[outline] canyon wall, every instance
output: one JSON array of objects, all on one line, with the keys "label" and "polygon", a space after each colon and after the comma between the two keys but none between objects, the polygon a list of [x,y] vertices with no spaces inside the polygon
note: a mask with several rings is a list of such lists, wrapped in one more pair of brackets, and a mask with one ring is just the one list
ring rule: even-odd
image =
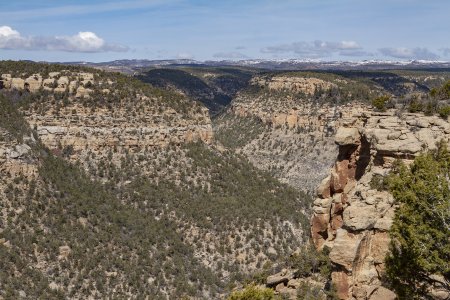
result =
[{"label": "canyon wall", "polygon": [[311,234],[314,245],[321,250],[325,246],[331,248],[330,257],[333,264],[332,280],[336,287],[340,299],[370,300],[395,299],[395,294],[382,285],[385,269],[384,259],[389,248],[390,239],[388,233],[393,221],[396,205],[393,197],[389,192],[377,190],[377,182],[391,171],[394,162],[399,159],[406,163],[410,163],[421,152],[435,149],[438,142],[442,140],[448,142],[450,137],[450,123],[436,116],[427,116],[416,114],[397,115],[393,110],[385,113],[368,112],[356,115],[343,124],[336,133],[335,140],[339,148],[338,158],[329,174],[318,187],[311,220]]},{"label": "canyon wall", "polygon": [[[134,152],[144,151],[149,147],[163,147],[169,144],[181,144],[199,140],[208,143],[212,142],[213,132],[210,118],[207,109],[198,105],[192,105],[195,109],[188,111],[181,111],[175,106],[165,102],[159,97],[142,93],[138,90],[131,94],[127,90],[127,86],[119,88],[115,85],[115,79],[92,73],[82,72],[60,71],[62,72],[50,72],[46,77],[38,73],[25,78],[14,78],[9,74],[2,74],[0,87],[9,91],[28,91],[37,99],[40,93],[46,92],[51,94],[42,100],[35,101],[23,110],[26,120],[37,132],[39,137],[45,145],[51,149],[70,147],[73,155],[88,150],[95,153],[104,153],[112,149],[119,152],[129,151]],[[106,103],[96,103],[96,96],[106,99]]]}]

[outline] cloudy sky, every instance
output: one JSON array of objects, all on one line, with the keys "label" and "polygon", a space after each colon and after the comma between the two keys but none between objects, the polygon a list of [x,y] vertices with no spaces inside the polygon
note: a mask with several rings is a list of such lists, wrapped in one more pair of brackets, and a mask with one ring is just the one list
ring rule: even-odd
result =
[{"label": "cloudy sky", "polygon": [[125,58],[154,59],[189,58],[200,60],[242,59],[247,58],[283,59],[358,60],[369,59],[402,60],[418,59],[450,61],[450,0],[223,0],[41,0],[37,1],[15,0],[11,1],[0,1],[0,59],[22,59],[56,61],[106,61]]}]

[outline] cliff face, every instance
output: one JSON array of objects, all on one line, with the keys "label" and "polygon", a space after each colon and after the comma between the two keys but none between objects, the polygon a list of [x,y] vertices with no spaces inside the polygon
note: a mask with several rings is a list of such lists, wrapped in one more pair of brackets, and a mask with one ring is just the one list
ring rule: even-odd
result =
[{"label": "cliff face", "polygon": [[368,112],[363,114],[357,114],[348,122],[338,129],[335,140],[339,148],[338,158],[329,174],[318,187],[311,220],[311,233],[314,244],[319,249],[327,246],[331,248],[330,258],[333,263],[332,281],[336,285],[340,299],[372,300],[377,299],[395,299],[395,294],[381,285],[385,269],[384,260],[388,250],[390,240],[388,232],[392,224],[396,205],[390,192],[377,190],[377,180],[389,173],[395,160],[399,159],[407,163],[412,161],[420,152],[436,148],[436,143],[442,140],[449,142],[450,134],[450,123],[435,116],[425,116],[417,114],[406,114],[399,116],[392,112],[380,113]]},{"label": "cliff face", "polygon": [[[119,152],[129,151],[137,152],[148,147],[163,147],[169,144],[182,144],[199,140],[208,143],[212,142],[212,132],[211,121],[206,109],[198,106],[197,110],[186,113],[169,106],[156,96],[141,94],[137,91],[132,96],[123,94],[124,91],[114,86],[113,78],[99,78],[98,74],[83,72],[60,71],[62,72],[51,72],[47,75],[34,74],[26,78],[13,78],[10,73],[1,75],[3,88],[10,91],[17,90],[27,90],[34,95],[47,92],[51,96],[42,101],[35,101],[24,109],[25,117],[30,126],[35,129],[43,143],[51,149],[63,148],[69,146],[73,149],[73,154],[79,154],[86,150],[101,153],[114,147]],[[96,103],[96,95],[105,98],[114,99],[115,103],[103,105]]]}]

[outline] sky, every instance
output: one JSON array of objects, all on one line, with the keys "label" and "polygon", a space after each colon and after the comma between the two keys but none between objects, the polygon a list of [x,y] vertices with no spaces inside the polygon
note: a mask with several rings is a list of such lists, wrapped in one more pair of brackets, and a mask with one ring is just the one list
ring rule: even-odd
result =
[{"label": "sky", "polygon": [[282,59],[304,59],[353,61],[358,60],[450,60],[450,0],[230,0],[41,0],[37,1],[21,0],[8,1],[0,0],[0,60],[71,61],[84,61],[99,62],[120,59],[170,59],[185,58],[199,60]]}]

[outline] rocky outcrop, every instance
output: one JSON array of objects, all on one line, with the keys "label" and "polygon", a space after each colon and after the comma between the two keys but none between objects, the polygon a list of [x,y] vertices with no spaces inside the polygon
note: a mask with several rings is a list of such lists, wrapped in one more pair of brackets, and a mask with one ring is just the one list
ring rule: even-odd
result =
[{"label": "rocky outcrop", "polygon": [[[115,83],[108,77],[104,75],[101,79],[93,73],[83,72],[60,71],[62,72],[50,72],[44,77],[40,74],[33,74],[26,78],[13,78],[11,74],[1,74],[2,88],[9,89],[27,90],[32,93],[37,92],[42,89],[54,94],[47,98],[47,103],[34,103],[24,112],[26,120],[32,128],[36,130],[39,138],[49,148],[56,151],[69,147],[71,155],[89,152],[100,154],[111,151],[124,152],[133,152],[144,151],[149,147],[161,147],[171,144],[181,144],[200,140],[207,143],[211,142],[213,137],[211,121],[206,109],[200,107],[193,112],[187,113],[177,111],[156,97],[135,93],[134,99],[124,99],[123,92],[111,86]],[[114,98],[114,105],[100,106],[93,108],[95,104],[86,105],[85,101],[89,101],[95,90],[109,99],[109,104]],[[55,94],[69,92],[61,108],[61,103],[55,104]],[[24,152],[16,149],[7,154],[11,157],[20,157]],[[132,105],[126,101],[135,101]],[[138,111],[136,105],[142,106]]]},{"label": "rocky outcrop", "polygon": [[32,128],[35,128],[40,139],[46,146],[57,151],[70,147],[70,154],[77,158],[88,152],[104,155],[112,151],[116,153],[135,152],[141,152],[150,147],[163,147],[169,144],[181,144],[196,141],[211,142],[213,137],[211,124],[208,113],[205,109],[191,118],[186,118],[173,111],[167,110],[157,114],[149,111],[141,117],[128,118],[128,111],[125,107],[121,108],[115,108],[114,117],[108,109],[97,109],[94,113],[85,107],[75,104],[67,107],[58,113],[52,110],[46,111],[43,115],[33,111],[25,111],[25,118]]},{"label": "rocky outcrop", "polygon": [[258,77],[253,78],[251,82],[252,84],[262,86],[267,86],[271,90],[287,90],[291,92],[301,92],[309,95],[313,95],[316,91],[321,90],[328,90],[336,86],[336,84],[317,78],[312,77],[290,76],[275,76],[270,78]]},{"label": "rocky outcrop", "polygon": [[[94,74],[83,72],[73,73],[69,71],[65,71],[63,72],[50,72],[46,79],[40,74],[32,74],[31,76],[22,78],[18,77],[14,79],[11,74],[2,74],[0,78],[0,89],[7,89],[26,90],[32,93],[35,93],[42,89],[43,90],[56,93],[63,93],[67,91],[70,93],[76,92],[76,98],[89,98],[93,91],[94,90],[85,87],[96,83],[94,80]],[[71,81],[69,77],[76,78]],[[98,84],[105,84],[102,82],[98,82]]]},{"label": "rocky outcrop", "polygon": [[378,190],[375,181],[389,173],[395,160],[400,159],[407,163],[413,160],[421,152],[436,148],[436,143],[442,140],[446,141],[450,140],[450,123],[438,117],[413,114],[396,115],[393,111],[385,113],[371,112],[355,115],[353,119],[337,130],[336,141],[339,147],[338,157],[328,177],[324,179],[317,189],[317,198],[314,203],[311,225],[311,236],[316,247],[320,249],[326,246],[331,248],[330,258],[334,266],[332,278],[341,299],[371,300],[378,299],[395,299],[395,294],[382,286],[382,278],[385,270],[384,259],[389,248],[390,239],[388,232],[392,224],[396,205],[392,195],[388,192]]}]

